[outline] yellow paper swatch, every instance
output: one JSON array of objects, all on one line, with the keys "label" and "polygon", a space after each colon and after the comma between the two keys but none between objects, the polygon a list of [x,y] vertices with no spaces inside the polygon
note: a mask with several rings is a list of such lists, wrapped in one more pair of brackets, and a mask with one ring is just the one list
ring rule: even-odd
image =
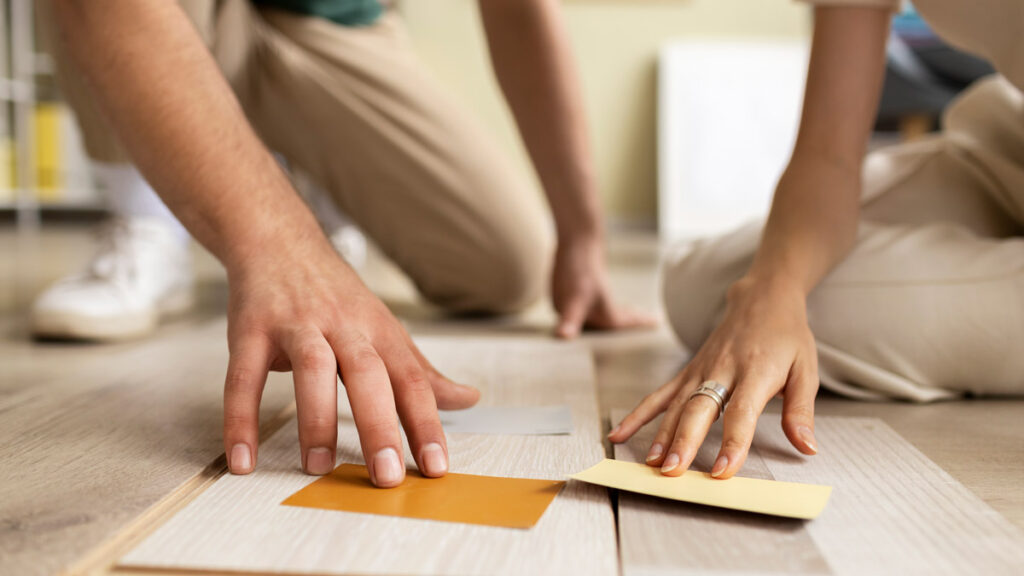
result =
[{"label": "yellow paper swatch", "polygon": [[826,486],[737,477],[725,480],[714,479],[707,473],[690,470],[678,477],[663,476],[658,469],[644,464],[606,459],[596,465],[570,477],[574,479],[597,485],[674,500],[771,515],[801,519],[813,519],[822,512],[830,496],[832,487]]},{"label": "yellow paper swatch", "polygon": [[504,478],[450,473],[441,478],[426,478],[410,470],[401,486],[385,489],[373,487],[366,466],[351,464],[342,464],[329,474],[313,482],[283,501],[282,505],[336,510],[352,512],[515,528],[529,528],[535,525],[565,483],[561,481]]}]

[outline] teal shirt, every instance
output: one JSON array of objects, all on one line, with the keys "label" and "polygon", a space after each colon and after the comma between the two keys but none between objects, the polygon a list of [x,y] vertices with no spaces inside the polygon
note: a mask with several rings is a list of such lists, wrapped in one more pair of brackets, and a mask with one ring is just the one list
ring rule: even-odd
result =
[{"label": "teal shirt", "polygon": [[297,13],[321,17],[345,26],[365,26],[373,24],[381,15],[385,9],[379,0],[251,0],[257,5],[281,9]]}]

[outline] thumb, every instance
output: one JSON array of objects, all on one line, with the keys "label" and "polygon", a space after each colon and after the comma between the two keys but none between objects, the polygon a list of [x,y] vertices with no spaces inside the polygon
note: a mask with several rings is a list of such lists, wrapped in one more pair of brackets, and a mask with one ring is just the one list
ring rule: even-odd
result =
[{"label": "thumb", "polygon": [[589,302],[587,298],[580,294],[572,296],[562,311],[556,331],[556,336],[565,339],[572,339],[579,335],[581,331],[589,310]]},{"label": "thumb", "polygon": [[459,410],[468,408],[473,406],[479,401],[480,393],[478,389],[456,383],[436,371],[428,372],[438,409],[445,410]]},{"label": "thumb", "polygon": [[421,366],[427,374],[429,379],[438,409],[447,410],[456,410],[468,408],[476,404],[480,397],[480,391],[470,386],[458,384],[441,374],[423,354],[406,332],[405,337],[407,344]]}]

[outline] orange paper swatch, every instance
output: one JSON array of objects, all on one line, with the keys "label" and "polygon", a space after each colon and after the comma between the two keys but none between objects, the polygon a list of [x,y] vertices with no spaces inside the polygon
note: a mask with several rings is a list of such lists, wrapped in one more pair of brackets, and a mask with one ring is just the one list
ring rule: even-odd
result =
[{"label": "orange paper swatch", "polygon": [[313,482],[283,501],[283,505],[432,520],[525,529],[534,526],[565,483],[560,481],[504,478],[450,473],[441,478],[426,478],[410,470],[401,486],[388,489],[375,488],[371,482],[365,465],[342,464],[329,474]]}]

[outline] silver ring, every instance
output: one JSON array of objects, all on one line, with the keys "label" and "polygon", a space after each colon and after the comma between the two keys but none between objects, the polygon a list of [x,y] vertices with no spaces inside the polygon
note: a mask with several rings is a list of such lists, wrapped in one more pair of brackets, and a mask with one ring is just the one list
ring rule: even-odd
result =
[{"label": "silver ring", "polygon": [[720,416],[723,413],[728,393],[728,389],[718,382],[709,380],[702,383],[690,397],[692,399],[699,395],[705,396],[711,398],[718,406]]}]

